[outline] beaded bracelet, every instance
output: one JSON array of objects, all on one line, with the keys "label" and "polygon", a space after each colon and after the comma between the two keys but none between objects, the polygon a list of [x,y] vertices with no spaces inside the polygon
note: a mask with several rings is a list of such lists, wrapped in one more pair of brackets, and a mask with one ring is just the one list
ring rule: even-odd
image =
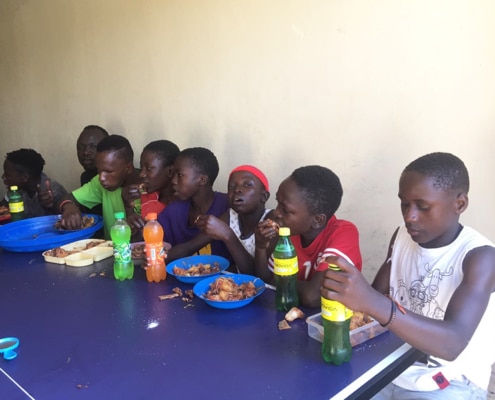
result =
[{"label": "beaded bracelet", "polygon": [[391,300],[391,311],[389,319],[385,324],[380,324],[383,328],[387,328],[391,326],[396,317],[397,307],[397,306],[394,300],[393,299],[389,299]]},{"label": "beaded bracelet", "polygon": [[59,206],[59,210],[62,214],[63,212],[63,206],[69,203],[73,203],[73,201],[68,199],[67,199],[63,201],[62,201]]}]

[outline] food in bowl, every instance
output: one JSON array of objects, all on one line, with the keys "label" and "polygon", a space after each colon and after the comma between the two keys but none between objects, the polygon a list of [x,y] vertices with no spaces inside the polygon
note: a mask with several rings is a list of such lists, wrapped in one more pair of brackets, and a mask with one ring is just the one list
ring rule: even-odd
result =
[{"label": "food in bowl", "polygon": [[219,272],[221,270],[219,262],[214,262],[213,265],[209,264],[198,263],[197,265],[194,265],[189,268],[182,268],[174,265],[173,272],[176,276],[196,276],[207,275]]},{"label": "food in bowl", "polygon": [[103,241],[101,239],[96,241],[90,241],[86,243],[82,246],[71,248],[70,250],[65,246],[67,248],[59,247],[48,250],[43,253],[44,256],[48,256],[53,257],[62,258],[79,252],[85,250],[101,245]]},{"label": "food in bowl", "polygon": [[220,277],[210,284],[210,288],[205,295],[205,298],[212,301],[235,301],[242,300],[253,297],[257,294],[256,288],[253,282],[251,281],[240,284],[236,284],[232,278],[224,277]]}]

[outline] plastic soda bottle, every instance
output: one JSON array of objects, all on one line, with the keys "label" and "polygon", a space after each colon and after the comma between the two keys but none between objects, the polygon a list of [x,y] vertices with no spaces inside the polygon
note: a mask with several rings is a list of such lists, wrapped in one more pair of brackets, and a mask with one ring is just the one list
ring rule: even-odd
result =
[{"label": "plastic soda bottle", "polygon": [[298,261],[295,249],[290,239],[290,228],[282,226],[279,230],[279,239],[275,247],[273,255],[274,257],[274,277],[276,289],[275,297],[277,310],[282,311],[289,311],[293,306],[298,306],[299,300],[296,286],[298,270]]},{"label": "plastic soda bottle", "polygon": [[[353,312],[339,302],[327,299],[321,296],[321,311],[324,333],[322,348],[322,356],[324,361],[338,365],[350,361],[352,354],[352,347],[350,341],[350,336],[349,331],[350,323]],[[329,269],[339,270],[338,266],[333,265],[329,265]]]},{"label": "plastic soda bottle", "polygon": [[143,234],[145,242],[145,250],[147,262],[146,275],[148,282],[160,282],[166,278],[165,257],[163,246],[163,242],[164,232],[161,224],[157,222],[157,213],[148,213],[146,217],[147,221],[143,229]]},{"label": "plastic soda bottle", "polygon": [[111,228],[110,235],[113,243],[114,253],[114,273],[115,279],[119,280],[132,279],[134,272],[134,265],[132,260],[131,245],[130,246],[131,230],[124,218],[126,213],[122,212],[116,212],[114,215],[116,220],[114,224]]},{"label": "plastic soda bottle", "polygon": [[23,199],[21,194],[18,190],[18,186],[11,186],[8,194],[9,202],[9,212],[11,216],[11,221],[17,221],[23,219],[24,215],[24,206]]}]

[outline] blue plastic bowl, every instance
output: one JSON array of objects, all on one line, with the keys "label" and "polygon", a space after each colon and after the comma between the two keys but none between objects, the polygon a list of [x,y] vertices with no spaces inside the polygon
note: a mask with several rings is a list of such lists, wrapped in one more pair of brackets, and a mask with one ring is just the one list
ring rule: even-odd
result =
[{"label": "blue plastic bowl", "polygon": [[[184,283],[194,284],[206,278],[218,275],[223,271],[224,271],[228,268],[230,264],[228,260],[220,256],[212,255],[197,255],[178,259],[168,263],[166,267],[167,273],[173,276],[178,280]],[[173,269],[175,267],[183,268],[184,269],[188,269],[201,263],[204,264],[210,264],[219,263],[220,271],[215,273],[197,276],[183,276],[174,274]]]},{"label": "blue plastic bowl", "polygon": [[239,285],[250,281],[254,283],[256,290],[256,294],[252,297],[243,300],[233,301],[216,301],[210,300],[205,297],[212,283],[220,277],[216,276],[204,279],[194,285],[193,293],[198,297],[203,299],[210,306],[221,309],[233,309],[242,307],[252,302],[257,297],[262,294],[265,289],[265,283],[261,279],[254,276],[241,274],[226,274],[222,276],[225,277],[232,278],[235,283]]},{"label": "blue plastic bowl", "polygon": [[31,218],[19,221],[9,223],[0,227],[0,247],[8,251],[17,252],[31,252],[42,251],[61,246],[75,241],[89,238],[93,236],[97,231],[103,227],[103,219],[100,215],[84,214],[95,219],[95,223],[91,226],[81,230],[65,232],[54,228],[55,223],[62,217],[59,215],[55,215]]}]

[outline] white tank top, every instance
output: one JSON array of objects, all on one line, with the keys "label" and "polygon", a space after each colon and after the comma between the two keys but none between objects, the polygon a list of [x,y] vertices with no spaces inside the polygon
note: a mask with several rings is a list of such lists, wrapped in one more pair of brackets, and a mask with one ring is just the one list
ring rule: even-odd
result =
[{"label": "white tank top", "polygon": [[[248,237],[244,239],[241,239],[241,234],[238,213],[231,208],[230,207],[229,222],[230,227],[239,239],[242,244],[249,254],[254,257],[255,251],[255,236],[256,235],[252,234]],[[260,221],[264,220],[265,216],[272,210],[266,208],[260,220]]]},{"label": "white tank top", "polygon": [[[471,228],[465,226],[454,242],[441,248],[427,249],[420,246],[412,240],[403,224],[399,229],[393,247],[391,260],[390,295],[405,308],[418,314],[437,319],[443,319],[449,300],[463,278],[462,264],[465,256],[472,249],[483,246],[495,246],[488,239]],[[431,391],[439,388],[432,377],[440,371],[448,380],[461,379],[463,375],[481,388],[488,388],[491,371],[491,366],[495,361],[495,347],[492,342],[495,329],[495,296],[492,292],[488,306],[472,338],[464,350],[455,360],[450,362],[442,359],[430,357],[433,363],[440,363],[439,367],[426,366],[418,363],[410,367],[393,382],[398,385],[410,390]]]}]

